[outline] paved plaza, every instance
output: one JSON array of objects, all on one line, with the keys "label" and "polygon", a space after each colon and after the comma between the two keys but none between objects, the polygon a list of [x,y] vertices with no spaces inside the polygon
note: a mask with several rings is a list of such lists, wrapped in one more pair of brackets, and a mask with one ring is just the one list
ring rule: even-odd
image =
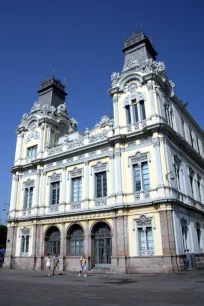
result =
[{"label": "paved plaza", "polygon": [[199,306],[204,305],[204,270],[195,270],[190,272],[173,275],[125,275],[103,274],[92,274],[85,278],[73,273],[48,277],[43,272],[0,269],[0,306],[24,306],[37,306],[41,305],[45,306],[52,305],[62,306],[67,305],[74,306],[85,305],[94,306],[98,305],[103,306],[125,306],[132,305],[143,306],[148,306],[193,305]]}]

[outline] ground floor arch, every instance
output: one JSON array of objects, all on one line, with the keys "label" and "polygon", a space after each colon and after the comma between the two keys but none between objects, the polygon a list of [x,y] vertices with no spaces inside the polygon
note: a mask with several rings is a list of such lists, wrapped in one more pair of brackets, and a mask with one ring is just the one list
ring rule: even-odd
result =
[{"label": "ground floor arch", "polygon": [[60,233],[59,229],[55,226],[52,226],[48,228],[45,234],[45,244],[44,251],[45,255],[48,254],[49,254],[52,256],[56,254],[60,255]]},{"label": "ground floor arch", "polygon": [[107,267],[111,265],[112,247],[112,235],[110,226],[107,223],[103,222],[97,222],[93,227],[91,232],[92,258],[92,266],[96,268],[105,267]]}]

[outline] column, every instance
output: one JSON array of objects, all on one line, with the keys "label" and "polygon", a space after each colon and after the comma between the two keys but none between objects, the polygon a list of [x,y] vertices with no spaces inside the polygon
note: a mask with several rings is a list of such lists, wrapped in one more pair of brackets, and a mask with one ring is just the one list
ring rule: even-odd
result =
[{"label": "column", "polygon": [[43,237],[43,225],[41,224],[37,224],[37,231],[36,236],[37,238],[35,246],[36,248],[35,254],[36,258],[35,267],[36,270],[40,270],[42,269],[43,259]]},{"label": "column", "polygon": [[119,127],[119,120],[118,105],[118,95],[116,94],[114,94],[113,99],[114,116],[114,122],[115,128]]},{"label": "column", "polygon": [[43,124],[41,127],[40,125],[40,141],[38,151],[38,153],[42,153],[43,151],[43,146],[44,136],[44,132],[45,128]]},{"label": "column", "polygon": [[65,223],[62,223],[61,227],[60,238],[60,254],[59,258],[60,264],[60,271],[64,271],[64,264],[66,248],[65,245],[66,242],[65,237],[66,239],[65,234]]},{"label": "column", "polygon": [[115,152],[116,168],[117,185],[117,187],[116,191],[117,195],[122,195],[122,178],[121,161],[121,152],[119,148],[118,151]]},{"label": "column", "polygon": [[155,148],[155,153],[157,169],[157,175],[158,183],[158,187],[160,187],[164,185],[163,178],[163,173],[161,159],[160,145],[160,141],[159,139],[155,139],[153,143],[153,147]]},{"label": "column", "polygon": [[85,197],[83,201],[83,205],[82,208],[84,209],[88,209],[89,205],[89,163],[87,160],[85,163],[85,171],[84,175],[85,187]]},{"label": "column", "polygon": [[32,235],[33,240],[32,241],[32,252],[31,256],[33,257],[33,270],[35,270],[36,266],[36,265],[37,257],[36,259],[37,251],[37,237],[38,233],[37,228],[38,230],[37,225],[38,224],[33,224]]},{"label": "column", "polygon": [[117,247],[118,257],[119,263],[118,261],[119,267],[118,266],[119,272],[121,272],[125,273],[126,271],[126,259],[125,242],[124,224],[124,217],[122,216],[118,216],[116,220],[117,220]]},{"label": "column", "polygon": [[89,258],[90,260],[89,244],[89,222],[87,219],[85,222],[84,238],[84,252],[86,256],[87,260],[88,270],[90,270],[90,262]]},{"label": "column", "polygon": [[19,176],[17,175],[13,175],[12,182],[11,194],[10,203],[10,217],[14,217],[15,213],[17,198],[18,190]]},{"label": "column", "polygon": [[113,272],[117,272],[118,270],[118,255],[117,242],[118,244],[117,239],[117,218],[115,217],[113,217],[112,232],[112,250],[111,263],[111,267],[112,265],[111,269]]},{"label": "column", "polygon": [[155,107],[154,96],[153,89],[153,85],[152,83],[148,83],[147,86],[149,93],[150,102],[152,114],[150,115],[154,116],[155,114]]},{"label": "column", "polygon": [[35,193],[35,202],[34,207],[38,207],[39,195],[40,179],[41,171],[39,168],[36,173],[36,178]]},{"label": "column", "polygon": [[18,227],[12,226],[8,226],[7,232],[6,249],[6,254],[3,265],[4,268],[12,268],[12,257],[15,256],[15,248],[16,228]]},{"label": "column", "polygon": [[45,204],[46,198],[46,189],[47,185],[46,187],[47,181],[47,173],[45,173],[47,172],[43,173],[43,182],[42,195],[43,193],[42,200],[42,206],[44,207],[43,211],[43,215],[45,214],[45,210],[46,202]]},{"label": "column", "polygon": [[111,157],[110,155],[111,163],[111,196],[115,196],[115,167],[114,163],[115,163],[114,155],[112,155]]},{"label": "column", "polygon": [[62,181],[62,203],[65,204],[66,202],[66,167],[63,168]]},{"label": "column", "polygon": [[22,158],[22,152],[23,142],[24,134],[23,132],[17,135],[16,151],[15,156],[15,161],[17,161]]}]

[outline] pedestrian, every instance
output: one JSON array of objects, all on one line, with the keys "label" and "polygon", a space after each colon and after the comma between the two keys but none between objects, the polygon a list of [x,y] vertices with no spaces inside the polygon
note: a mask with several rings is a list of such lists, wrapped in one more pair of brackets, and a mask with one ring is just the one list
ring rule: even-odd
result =
[{"label": "pedestrian", "polygon": [[53,259],[53,275],[55,275],[55,270],[57,269],[59,273],[59,259],[58,254],[55,254],[54,258]]},{"label": "pedestrian", "polygon": [[50,254],[48,253],[45,259],[45,263],[46,269],[45,269],[47,276],[51,276],[50,275],[51,261]]},{"label": "pedestrian", "polygon": [[81,276],[83,272],[85,278],[87,276],[86,271],[86,256],[84,253],[82,257],[81,255],[80,262],[80,264],[81,268],[79,274],[79,276]]}]

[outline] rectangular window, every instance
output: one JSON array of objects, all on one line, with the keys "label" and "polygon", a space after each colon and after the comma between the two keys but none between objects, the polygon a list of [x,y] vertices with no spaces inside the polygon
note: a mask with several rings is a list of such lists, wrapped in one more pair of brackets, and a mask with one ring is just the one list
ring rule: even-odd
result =
[{"label": "rectangular window", "polygon": [[188,228],[186,225],[182,225],[182,235],[183,247],[185,253],[188,249],[187,242]]},{"label": "rectangular window", "polygon": [[80,177],[76,177],[78,178],[72,178],[72,201],[75,202],[81,201],[82,193],[82,178]]},{"label": "rectangular window", "polygon": [[58,204],[59,203],[60,187],[60,182],[55,182],[51,183],[51,204],[54,205]]},{"label": "rectangular window", "polygon": [[175,169],[175,173],[176,179],[177,188],[180,192],[181,189],[180,188],[180,176],[179,167],[176,165],[174,165]]},{"label": "rectangular window", "polygon": [[28,255],[29,249],[29,235],[22,235],[21,240],[22,238],[21,243],[21,255]]},{"label": "rectangular window", "polygon": [[37,146],[32,146],[34,147],[29,147],[27,150],[27,155],[28,157],[32,157],[37,155]]},{"label": "rectangular window", "polygon": [[130,123],[131,125],[131,120],[130,107],[131,106],[127,105],[125,106],[126,112],[126,118],[128,126]]},{"label": "rectangular window", "polygon": [[192,148],[193,146],[194,148],[193,134],[191,127],[189,126],[190,140]]},{"label": "rectangular window", "polygon": [[153,238],[152,227],[146,227],[145,229],[143,228],[138,228],[138,242],[139,254],[145,255],[150,254],[148,255],[153,254],[154,247],[153,246]]},{"label": "rectangular window", "polygon": [[146,115],[144,101],[141,101],[139,102],[140,108],[141,120],[145,120],[146,119]]},{"label": "rectangular window", "polygon": [[190,183],[192,196],[194,199],[194,190],[193,177],[192,175],[189,175]]},{"label": "rectangular window", "polygon": [[134,121],[137,122],[139,121],[138,111],[137,104],[135,104],[133,105],[134,117]]},{"label": "rectangular window", "polygon": [[24,193],[24,209],[27,209],[32,207],[33,195],[33,187],[27,187],[29,188],[25,188]]},{"label": "rectangular window", "polygon": [[148,164],[147,162],[142,162],[141,165],[135,165],[133,166],[134,174],[134,185],[135,191],[148,190],[150,189],[149,173]]},{"label": "rectangular window", "polygon": [[181,117],[182,133],[184,138],[186,139],[185,126],[184,119]]},{"label": "rectangular window", "polygon": [[198,247],[200,251],[201,248],[201,232],[200,225],[198,222],[196,225],[196,230],[198,242]]},{"label": "rectangular window", "polygon": [[102,172],[96,173],[95,176],[96,184],[95,182],[96,186],[96,198],[105,197],[107,196],[107,178],[106,171],[104,171]]},{"label": "rectangular window", "polygon": [[201,189],[200,180],[197,181],[198,191],[199,200],[201,203]]},{"label": "rectangular window", "polygon": [[200,155],[200,153],[199,140],[197,134],[196,136],[197,148]]}]

